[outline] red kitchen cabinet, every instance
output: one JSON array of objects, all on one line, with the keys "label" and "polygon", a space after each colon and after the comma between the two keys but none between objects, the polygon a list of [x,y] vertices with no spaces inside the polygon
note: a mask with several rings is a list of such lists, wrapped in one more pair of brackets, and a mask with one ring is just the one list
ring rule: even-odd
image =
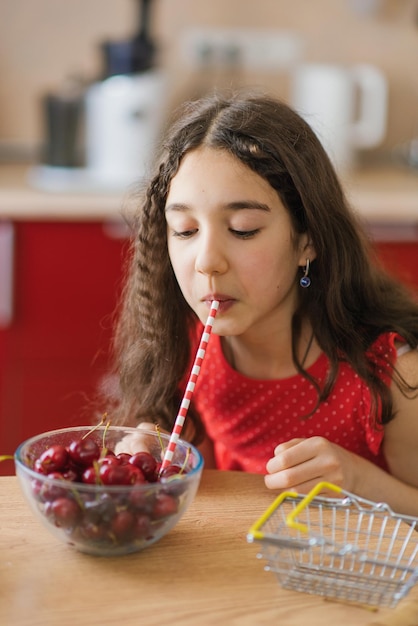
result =
[{"label": "red kitchen cabinet", "polygon": [[380,241],[376,242],[376,246],[379,258],[388,271],[418,294],[418,241]]},{"label": "red kitchen cabinet", "polygon": [[[89,403],[107,370],[113,316],[120,291],[127,239],[122,236],[109,236],[106,225],[96,222],[14,222],[13,313],[10,323],[0,330],[0,454],[12,454],[19,443],[28,437],[46,430],[72,425],[92,423],[92,418]],[[0,464],[0,473],[14,473],[13,463],[8,461]]]}]

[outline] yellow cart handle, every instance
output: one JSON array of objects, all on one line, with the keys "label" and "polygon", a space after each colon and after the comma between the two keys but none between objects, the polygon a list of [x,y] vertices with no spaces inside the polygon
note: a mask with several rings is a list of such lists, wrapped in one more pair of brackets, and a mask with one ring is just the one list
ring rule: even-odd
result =
[{"label": "yellow cart handle", "polygon": [[298,504],[291,513],[286,516],[286,524],[287,526],[305,533],[309,532],[308,526],[295,520],[302,510],[306,508],[315,497],[322,491],[326,489],[339,493],[343,492],[342,488],[328,482],[324,481],[317,484]]},{"label": "yellow cart handle", "polygon": [[[286,525],[299,530],[307,534],[309,531],[307,526],[298,522],[294,519],[314,498],[319,492],[325,489],[333,490],[338,493],[342,493],[343,489],[333,484],[324,481],[319,483],[309,492],[286,518]],[[272,514],[286,498],[297,498],[300,494],[294,491],[284,491],[279,495],[263,514],[251,527],[247,536],[249,541],[258,540],[262,540],[266,537],[261,529]]]}]

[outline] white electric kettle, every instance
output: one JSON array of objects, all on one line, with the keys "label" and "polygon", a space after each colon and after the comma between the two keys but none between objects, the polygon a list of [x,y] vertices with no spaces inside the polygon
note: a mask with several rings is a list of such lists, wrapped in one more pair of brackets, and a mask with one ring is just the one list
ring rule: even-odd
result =
[{"label": "white electric kettle", "polygon": [[385,76],[377,67],[367,64],[357,64],[346,67],[340,65],[323,63],[302,63],[294,69],[291,82],[290,104],[312,127],[338,170],[346,170],[354,165],[357,150],[375,147],[381,143],[386,133],[387,117],[388,85]]}]

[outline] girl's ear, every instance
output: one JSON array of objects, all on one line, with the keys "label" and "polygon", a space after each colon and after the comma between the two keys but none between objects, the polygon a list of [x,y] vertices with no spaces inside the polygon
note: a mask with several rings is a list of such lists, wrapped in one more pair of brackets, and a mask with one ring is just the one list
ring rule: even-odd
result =
[{"label": "girl's ear", "polygon": [[306,260],[308,257],[311,263],[316,257],[316,252],[312,242],[307,233],[302,235],[300,241],[300,246],[301,254],[299,260],[299,265],[304,266],[306,265]]}]

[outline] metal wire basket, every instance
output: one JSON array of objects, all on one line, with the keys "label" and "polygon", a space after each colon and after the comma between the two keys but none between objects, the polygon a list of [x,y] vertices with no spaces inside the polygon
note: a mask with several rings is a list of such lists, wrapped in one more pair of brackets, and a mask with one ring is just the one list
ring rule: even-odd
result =
[{"label": "metal wire basket", "polygon": [[[322,596],[334,600],[372,606],[395,606],[418,580],[418,518],[395,514],[388,505],[365,500],[330,483],[321,482],[306,497],[293,492],[282,493],[248,531],[248,542],[259,541],[262,547],[258,557],[266,559],[268,563],[265,569],[276,573],[280,585],[285,588]],[[325,490],[338,492],[339,498],[331,498],[318,496]]]}]

